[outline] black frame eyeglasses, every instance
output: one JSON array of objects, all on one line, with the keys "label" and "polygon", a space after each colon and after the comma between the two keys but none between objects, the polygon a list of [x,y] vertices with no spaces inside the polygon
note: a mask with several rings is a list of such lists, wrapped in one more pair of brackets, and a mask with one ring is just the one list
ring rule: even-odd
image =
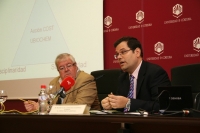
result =
[{"label": "black frame eyeglasses", "polygon": [[119,55],[122,56],[127,53],[127,52],[133,50],[131,49],[127,50],[123,50],[118,53],[117,52],[114,56],[115,59],[117,59]]}]

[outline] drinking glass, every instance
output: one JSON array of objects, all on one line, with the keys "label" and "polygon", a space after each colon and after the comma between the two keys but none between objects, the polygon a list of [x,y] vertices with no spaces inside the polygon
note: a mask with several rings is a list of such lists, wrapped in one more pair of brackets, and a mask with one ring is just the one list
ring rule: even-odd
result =
[{"label": "drinking glass", "polygon": [[56,87],[57,86],[51,85],[49,85],[49,86],[46,91],[47,91],[48,97],[48,101],[49,107],[48,111],[52,110],[51,109],[52,103],[56,95],[56,94],[52,92],[52,89]]},{"label": "drinking glass", "polygon": [[0,112],[3,112],[4,111],[4,107],[3,103],[6,101],[8,96],[7,95],[6,91],[4,90],[0,90],[0,100],[1,108]]},{"label": "drinking glass", "polygon": [[46,91],[47,91],[48,97],[51,102],[55,97],[56,94],[52,92],[52,89],[56,87],[57,86],[51,85],[49,85],[49,86]]}]

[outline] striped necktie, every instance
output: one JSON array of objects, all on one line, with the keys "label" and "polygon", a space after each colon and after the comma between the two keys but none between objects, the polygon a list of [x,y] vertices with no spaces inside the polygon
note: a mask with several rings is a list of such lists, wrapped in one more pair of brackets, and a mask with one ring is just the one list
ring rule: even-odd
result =
[{"label": "striped necktie", "polygon": [[[133,99],[134,97],[133,98],[134,94],[134,76],[132,75],[130,75],[130,87],[129,92],[127,98]],[[129,110],[126,108],[124,108],[124,112],[127,112]]]},{"label": "striped necktie", "polygon": [[129,92],[127,97],[131,99],[133,99],[134,93],[134,76],[132,75],[130,75],[130,87]]}]

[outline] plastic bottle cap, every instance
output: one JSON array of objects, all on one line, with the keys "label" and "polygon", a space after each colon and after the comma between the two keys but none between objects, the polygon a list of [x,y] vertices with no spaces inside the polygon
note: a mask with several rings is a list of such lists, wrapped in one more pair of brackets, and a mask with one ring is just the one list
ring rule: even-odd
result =
[{"label": "plastic bottle cap", "polygon": [[46,85],[41,85],[41,88],[46,88]]}]

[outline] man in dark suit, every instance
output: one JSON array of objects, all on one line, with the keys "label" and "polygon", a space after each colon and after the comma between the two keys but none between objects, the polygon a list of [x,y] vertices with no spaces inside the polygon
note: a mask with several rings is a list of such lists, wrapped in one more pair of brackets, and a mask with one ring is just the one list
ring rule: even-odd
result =
[{"label": "man in dark suit", "polygon": [[[159,104],[155,101],[158,95],[158,87],[161,86],[168,86],[172,85],[167,74],[165,70],[161,67],[157,65],[143,60],[143,54],[142,47],[140,43],[136,38],[130,37],[123,37],[116,41],[114,45],[116,52],[115,58],[118,59],[121,68],[123,72],[122,73],[119,77],[118,89],[116,95],[112,94],[109,94],[108,97],[104,98],[101,102],[103,108],[106,109],[117,109],[125,111],[123,112],[128,112],[128,111],[132,112],[138,110],[145,110],[149,112],[153,111],[154,110],[158,111],[159,109]],[[130,77],[133,77],[130,82]]]}]

